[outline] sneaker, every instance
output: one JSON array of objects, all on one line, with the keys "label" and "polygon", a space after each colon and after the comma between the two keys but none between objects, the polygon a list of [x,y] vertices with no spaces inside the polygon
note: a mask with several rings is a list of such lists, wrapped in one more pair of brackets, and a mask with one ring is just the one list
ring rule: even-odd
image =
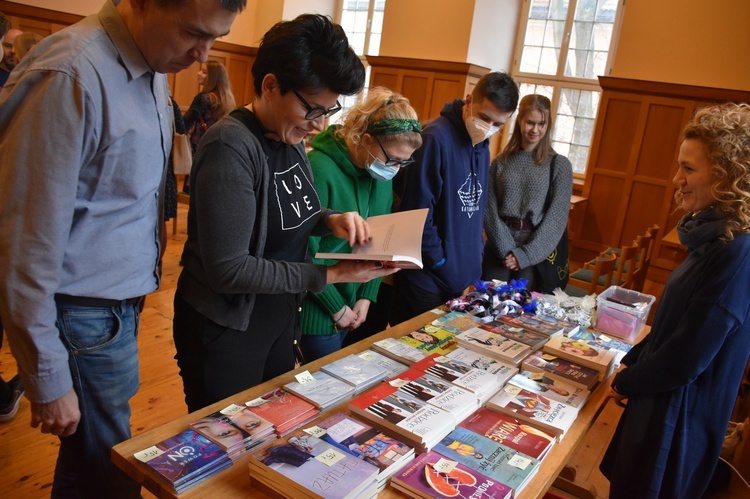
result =
[{"label": "sneaker", "polygon": [[0,408],[0,423],[5,423],[10,421],[16,414],[19,408],[21,400],[25,392],[22,381],[17,374],[8,384],[12,392],[12,398],[10,402]]}]

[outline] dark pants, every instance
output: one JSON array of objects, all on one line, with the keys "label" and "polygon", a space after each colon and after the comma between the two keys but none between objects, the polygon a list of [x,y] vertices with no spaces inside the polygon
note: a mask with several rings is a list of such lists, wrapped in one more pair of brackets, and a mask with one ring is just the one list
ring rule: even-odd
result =
[{"label": "dark pants", "polygon": [[[290,294],[276,295],[257,295],[247,330],[241,331],[220,326],[199,313],[176,293],[174,303],[174,337],[177,353],[176,357],[183,381],[186,403],[190,412],[194,411],[250,388],[262,382],[294,369],[296,344],[299,340],[299,296]],[[235,403],[244,403],[243,399]]]},{"label": "dark pants", "polygon": [[454,292],[430,293],[415,285],[410,281],[396,273],[394,276],[394,295],[389,320],[391,327],[439,306],[451,299],[462,295],[462,291]]}]

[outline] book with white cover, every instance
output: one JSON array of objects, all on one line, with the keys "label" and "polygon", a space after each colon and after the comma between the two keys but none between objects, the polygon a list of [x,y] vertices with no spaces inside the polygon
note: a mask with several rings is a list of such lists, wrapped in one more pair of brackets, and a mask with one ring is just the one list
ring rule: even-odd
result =
[{"label": "book with white cover", "polygon": [[479,397],[474,393],[454,385],[449,382],[417,369],[413,369],[402,374],[399,378],[407,381],[399,387],[399,391],[404,392],[416,398],[454,414],[457,420],[462,420],[479,407]]},{"label": "book with white cover", "polygon": [[511,364],[502,361],[462,347],[459,347],[445,355],[448,358],[465,363],[475,368],[486,371],[501,379],[501,384],[504,384],[513,375],[518,372],[518,368]]},{"label": "book with white cover", "polygon": [[373,386],[386,378],[387,371],[378,364],[370,362],[356,355],[352,354],[336,360],[321,367],[321,371],[331,375],[355,387],[356,393],[360,393],[365,390]]},{"label": "book with white cover", "polygon": [[372,349],[382,354],[400,362],[410,365],[415,362],[427,357],[429,354],[414,347],[392,338],[384,338],[384,339],[376,341],[371,345]]},{"label": "book with white cover", "polygon": [[[433,355],[416,363],[412,367],[423,371],[455,385],[461,387],[474,393],[481,405],[485,402],[504,385],[505,381],[502,376],[498,376],[486,371],[472,367],[460,361],[443,356]],[[507,366],[508,371],[518,372],[518,368]]]},{"label": "book with white cover", "polygon": [[559,401],[580,409],[584,405],[591,393],[590,391],[578,386],[548,377],[543,373],[535,373],[528,371],[522,370],[511,378],[508,383],[543,395],[553,400]]},{"label": "book with white cover", "polygon": [[313,379],[303,383],[299,381],[293,381],[284,385],[284,389],[323,409],[330,407],[337,404],[354,395],[355,391],[353,386],[324,372],[318,371],[319,372],[310,373]]},{"label": "book with white cover", "polygon": [[486,407],[512,416],[535,426],[561,439],[566,431],[572,426],[578,413],[578,409],[558,401],[552,400],[539,394],[508,384],[504,389],[500,391],[487,402]]},{"label": "book with white cover", "polygon": [[497,359],[509,362],[517,366],[532,350],[529,346],[488,331],[479,327],[467,330],[456,337],[459,345]]},{"label": "book with white cover", "polygon": [[428,211],[427,208],[406,211],[369,217],[367,221],[370,228],[372,238],[369,242],[363,245],[358,244],[351,248],[351,253],[317,253],[315,257],[321,259],[344,260],[366,260],[388,262],[393,262],[396,267],[418,269],[423,268],[422,257],[422,233]]},{"label": "book with white cover", "polygon": [[369,349],[357,354],[356,355],[365,360],[375,363],[386,370],[386,379],[392,378],[409,369],[408,365],[393,359],[373,350]]}]

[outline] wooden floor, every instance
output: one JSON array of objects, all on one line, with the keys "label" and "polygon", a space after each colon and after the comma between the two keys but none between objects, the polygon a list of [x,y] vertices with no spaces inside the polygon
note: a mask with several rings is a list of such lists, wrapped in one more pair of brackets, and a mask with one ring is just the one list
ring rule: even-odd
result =
[{"label": "wooden floor", "polygon": [[[177,233],[169,237],[164,263],[162,288],[147,298],[142,316],[139,340],[141,387],[132,401],[132,430],[134,435],[159,425],[176,417],[187,413],[183,398],[182,386],[174,358],[175,350],[172,338],[172,300],[177,278],[181,269],[179,259],[185,237],[186,206],[180,204]],[[29,402],[24,398],[15,420],[0,426],[0,497],[11,499],[17,498],[30,499],[49,496],[56,456],[59,443],[57,438],[42,434],[36,429],[30,428]],[[597,423],[570,463],[577,471],[576,482],[593,485],[599,498],[608,498],[608,483],[598,471],[597,465],[619,417],[620,409],[610,402],[605,407]],[[0,355],[0,374],[7,382],[16,372],[16,365],[5,340]],[[649,283],[645,291],[652,294],[661,293],[660,286]],[[145,490],[144,497],[154,497]]]}]

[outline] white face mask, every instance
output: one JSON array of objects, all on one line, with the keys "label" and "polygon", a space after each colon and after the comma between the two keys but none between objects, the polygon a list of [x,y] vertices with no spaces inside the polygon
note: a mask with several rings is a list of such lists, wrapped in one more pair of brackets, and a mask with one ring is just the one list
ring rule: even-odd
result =
[{"label": "white face mask", "polygon": [[464,120],[467,131],[469,134],[472,141],[472,145],[476,146],[476,145],[489,138],[493,135],[498,132],[500,128],[489,124],[483,120],[474,116],[470,112],[468,117]]}]

